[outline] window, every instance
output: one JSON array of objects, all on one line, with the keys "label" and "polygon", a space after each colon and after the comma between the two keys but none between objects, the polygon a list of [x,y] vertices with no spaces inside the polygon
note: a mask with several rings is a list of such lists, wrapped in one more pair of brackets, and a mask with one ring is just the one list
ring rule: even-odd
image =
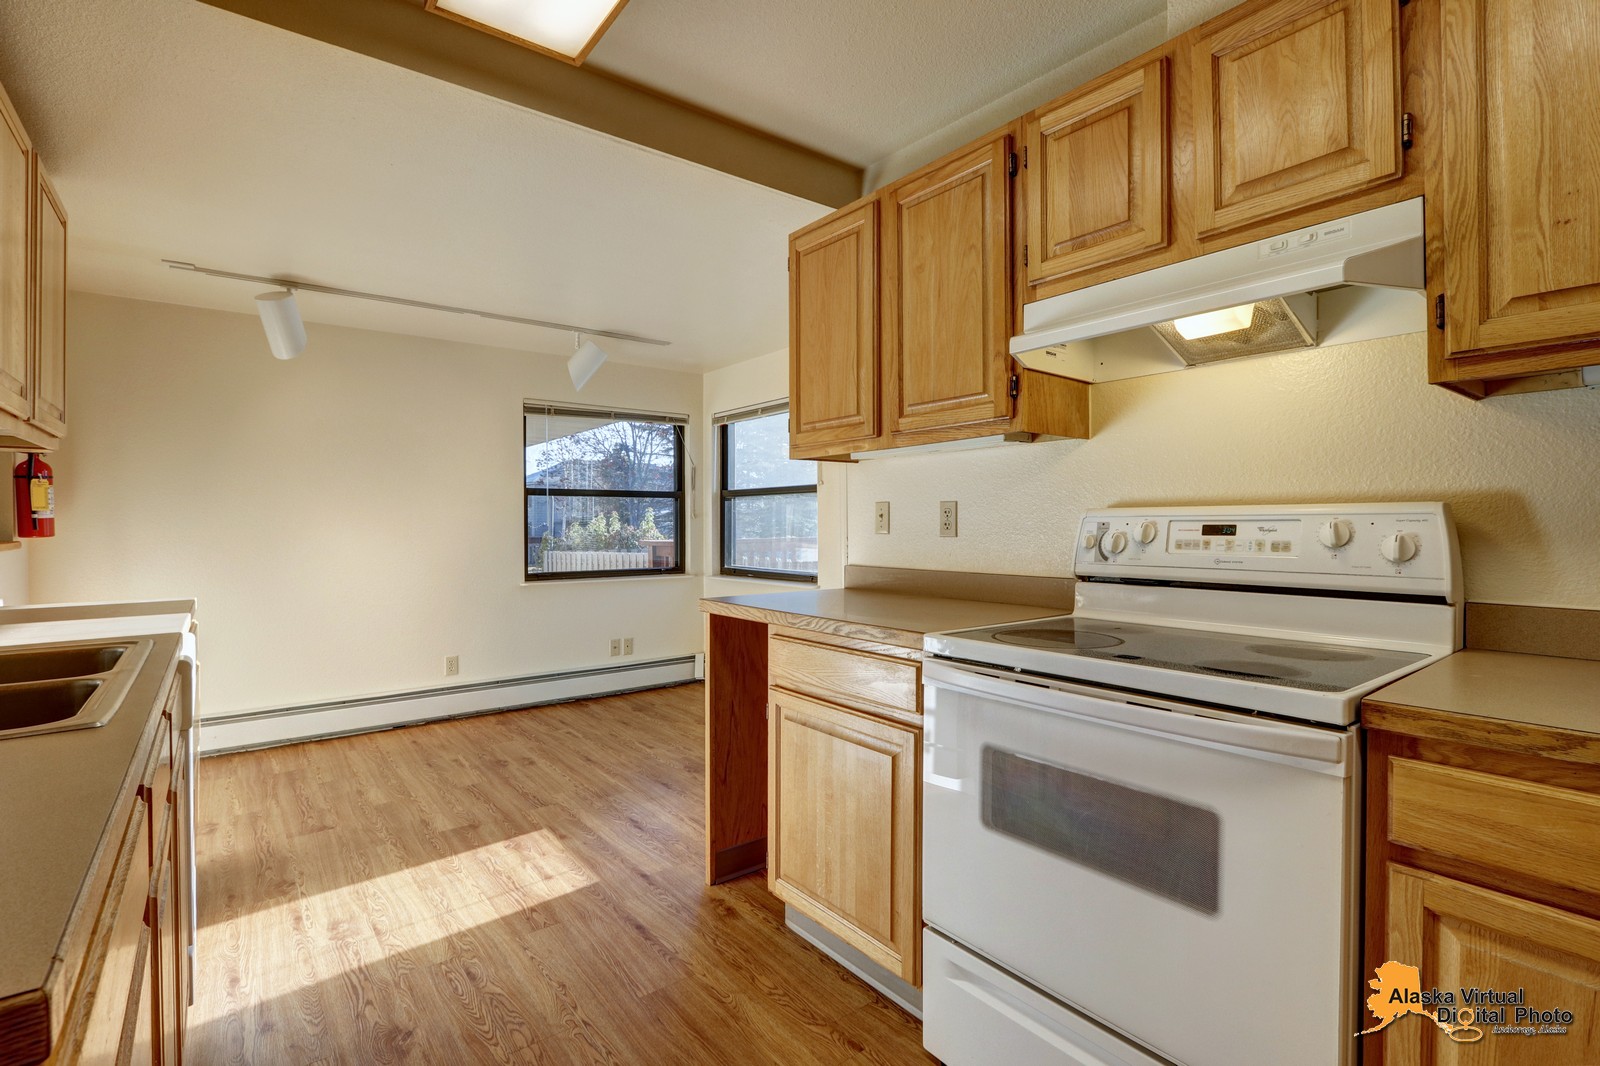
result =
[{"label": "window", "polygon": [[818,568],[817,479],[816,462],[792,460],[788,457],[789,428],[786,404],[730,416],[718,416],[720,544],[720,572],[724,574],[815,582]]},{"label": "window", "polygon": [[683,417],[532,405],[525,407],[525,520],[527,579],[534,580],[684,572],[684,426]]}]

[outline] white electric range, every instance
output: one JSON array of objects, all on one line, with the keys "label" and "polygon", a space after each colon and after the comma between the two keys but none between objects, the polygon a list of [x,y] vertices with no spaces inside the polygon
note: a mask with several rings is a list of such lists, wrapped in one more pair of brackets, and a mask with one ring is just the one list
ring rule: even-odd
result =
[{"label": "white electric range", "polygon": [[1111,509],[1087,515],[1075,541],[1076,606],[1073,615],[928,636],[924,645],[923,877],[925,1046],[949,1066],[1290,1066],[1349,1066],[1355,1059],[1360,1000],[1361,746],[1357,721],[1361,696],[1460,648],[1463,602],[1454,529],[1443,503]]}]

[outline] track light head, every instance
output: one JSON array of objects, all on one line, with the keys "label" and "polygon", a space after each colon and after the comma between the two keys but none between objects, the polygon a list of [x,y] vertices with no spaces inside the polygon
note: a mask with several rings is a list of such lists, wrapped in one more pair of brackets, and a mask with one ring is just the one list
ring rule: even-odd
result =
[{"label": "track light head", "polygon": [[581,333],[574,333],[575,353],[568,361],[567,367],[575,390],[581,391],[608,358],[607,353],[591,340],[585,340]]},{"label": "track light head", "polygon": [[280,360],[293,359],[304,351],[307,341],[305,330],[292,290],[286,289],[259,294],[255,299],[257,309],[273,355]]}]

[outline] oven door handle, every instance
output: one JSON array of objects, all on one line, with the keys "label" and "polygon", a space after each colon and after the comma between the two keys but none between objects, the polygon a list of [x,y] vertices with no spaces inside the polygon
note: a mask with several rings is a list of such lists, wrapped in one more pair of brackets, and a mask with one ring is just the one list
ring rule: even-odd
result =
[{"label": "oven door handle", "polygon": [[[1162,698],[1114,694],[1052,679],[989,671],[982,668],[926,659],[923,664],[923,682],[931,688],[956,690],[976,696],[1245,755],[1280,762],[1338,776],[1350,774],[1354,740],[1349,732],[1268,720],[1232,720]],[[932,723],[937,730],[937,696],[928,701]]]}]

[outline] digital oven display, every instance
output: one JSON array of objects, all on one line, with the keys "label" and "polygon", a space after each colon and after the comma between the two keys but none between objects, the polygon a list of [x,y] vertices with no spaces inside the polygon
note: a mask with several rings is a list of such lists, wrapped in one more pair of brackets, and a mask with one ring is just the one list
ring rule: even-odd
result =
[{"label": "digital oven display", "polygon": [[1215,536],[1230,537],[1237,536],[1237,524],[1219,524],[1201,524],[1201,536]]}]

